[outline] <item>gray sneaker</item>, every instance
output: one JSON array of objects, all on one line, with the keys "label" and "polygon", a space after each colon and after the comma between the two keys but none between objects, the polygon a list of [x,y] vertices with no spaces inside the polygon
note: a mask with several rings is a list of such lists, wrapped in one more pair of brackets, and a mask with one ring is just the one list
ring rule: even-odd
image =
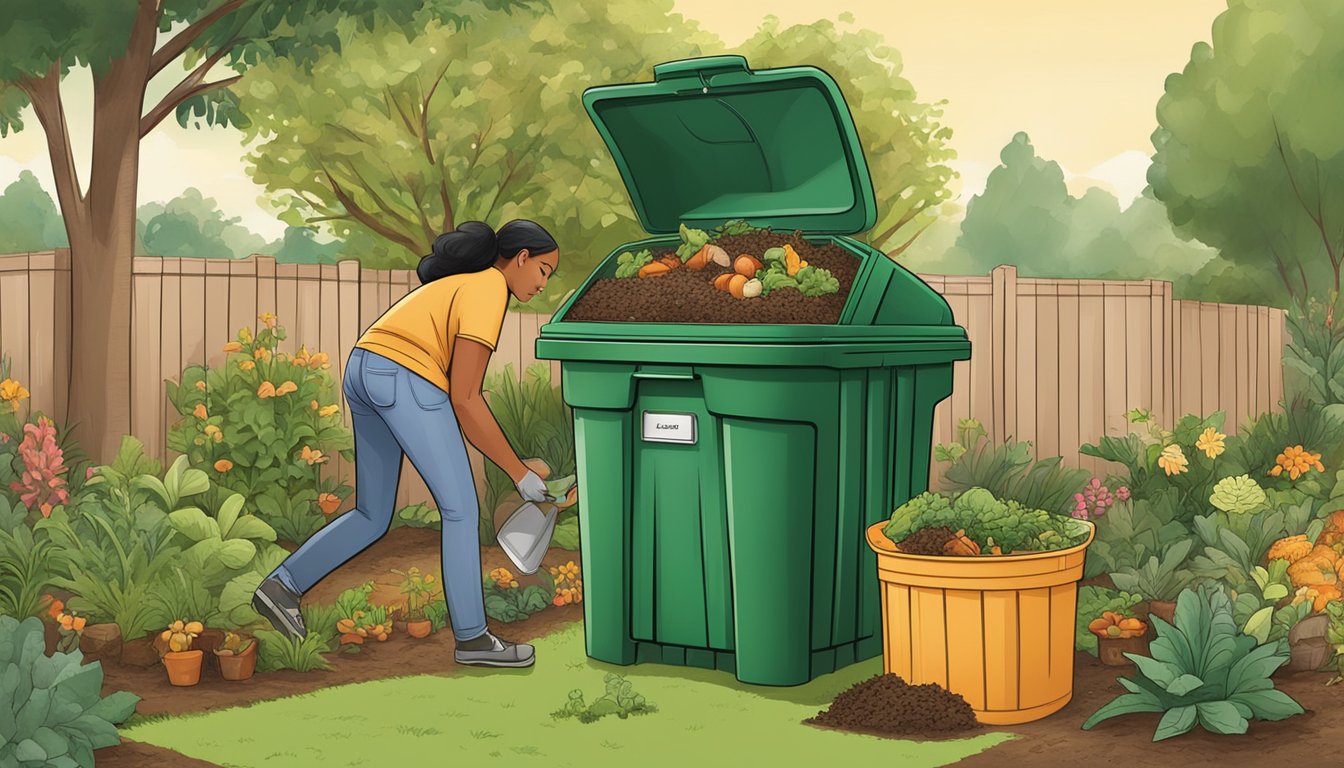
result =
[{"label": "gray sneaker", "polygon": [[[533,645],[522,643],[512,643],[499,639],[488,631],[481,637],[465,643],[459,642],[454,659],[460,664],[485,667],[514,668],[530,667],[535,662],[535,655]],[[464,644],[472,647],[485,646],[487,638],[490,644],[486,647],[477,649],[462,648]]]},{"label": "gray sneaker", "polygon": [[266,577],[254,594],[252,600],[253,607],[274,626],[276,630],[291,638],[306,638],[306,630],[300,609],[300,595],[290,590],[276,577]]}]

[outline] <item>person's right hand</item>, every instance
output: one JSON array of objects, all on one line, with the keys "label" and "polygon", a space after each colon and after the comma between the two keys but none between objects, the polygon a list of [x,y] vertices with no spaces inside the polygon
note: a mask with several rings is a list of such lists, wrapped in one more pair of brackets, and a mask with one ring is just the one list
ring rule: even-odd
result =
[{"label": "person's right hand", "polygon": [[543,480],[536,472],[529,469],[522,479],[515,484],[520,496],[526,501],[535,502],[545,501],[548,497],[547,488]]}]

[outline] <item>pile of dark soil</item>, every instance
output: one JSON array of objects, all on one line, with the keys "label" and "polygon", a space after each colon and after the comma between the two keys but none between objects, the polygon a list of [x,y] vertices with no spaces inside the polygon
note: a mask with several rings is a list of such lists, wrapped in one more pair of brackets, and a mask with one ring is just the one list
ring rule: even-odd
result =
[{"label": "pile of dark soil", "polygon": [[[839,292],[811,298],[789,288],[772,291],[769,296],[741,300],[713,287],[713,280],[728,270],[714,264],[698,271],[680,268],[659,276],[646,278],[607,278],[596,281],[569,311],[565,319],[576,321],[618,322],[748,324],[837,324],[861,262],[856,256],[832,244],[821,246],[810,244],[799,231],[792,234],[762,232],[752,234],[723,237],[715,241],[732,259],[747,253],[759,259],[768,248],[791,244],[803,260],[831,272],[839,283]],[[653,252],[654,259],[672,253],[671,249]]]},{"label": "pile of dark soil", "polygon": [[903,737],[943,738],[962,735],[966,732],[980,727],[970,706],[961,695],[954,694],[935,684],[910,685],[897,675],[884,674],[859,683],[840,694],[827,709],[804,723],[854,732],[883,736]]},{"label": "pile of dark soil", "polygon": [[896,545],[898,550],[904,553],[919,555],[944,555],[944,545],[954,537],[955,532],[944,526],[938,527],[926,528],[913,532]]}]

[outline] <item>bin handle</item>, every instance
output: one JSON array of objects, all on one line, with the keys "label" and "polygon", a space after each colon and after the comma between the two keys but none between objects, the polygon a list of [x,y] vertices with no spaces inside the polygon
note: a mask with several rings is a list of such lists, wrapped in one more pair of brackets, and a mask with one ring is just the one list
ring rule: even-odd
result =
[{"label": "bin handle", "polygon": [[637,371],[631,374],[633,379],[656,380],[692,381],[699,378],[698,374],[693,369],[675,370],[657,370]]}]

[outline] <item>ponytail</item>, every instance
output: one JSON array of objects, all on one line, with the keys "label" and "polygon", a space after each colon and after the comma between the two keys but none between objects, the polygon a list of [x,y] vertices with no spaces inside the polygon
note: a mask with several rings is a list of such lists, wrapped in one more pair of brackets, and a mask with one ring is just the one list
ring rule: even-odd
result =
[{"label": "ponytail", "polygon": [[525,249],[534,255],[558,250],[558,246],[553,237],[543,228],[534,222],[520,219],[507,222],[497,233],[486,223],[475,221],[463,222],[455,231],[441,234],[435,239],[430,253],[422,258],[417,268],[417,273],[422,285],[449,275],[480,272],[492,266],[501,257],[511,257]]}]

